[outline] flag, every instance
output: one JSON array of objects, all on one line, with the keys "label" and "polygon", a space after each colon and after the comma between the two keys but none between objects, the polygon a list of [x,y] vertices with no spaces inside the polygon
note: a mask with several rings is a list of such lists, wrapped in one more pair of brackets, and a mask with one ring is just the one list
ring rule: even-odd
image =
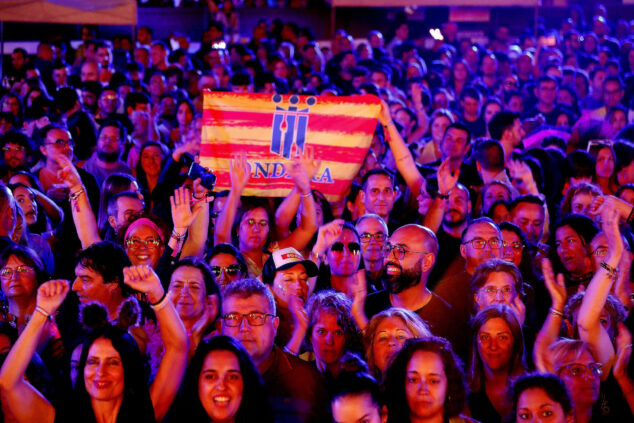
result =
[{"label": "flag", "polygon": [[251,177],[243,195],[280,197],[288,195],[294,184],[287,171],[292,158],[309,146],[313,150],[315,160],[321,160],[321,165],[311,183],[311,187],[323,193],[329,201],[338,201],[343,197],[362,164],[369,148],[377,122],[381,104],[377,96],[369,95],[349,97],[284,95],[276,94],[245,94],[205,91],[200,156],[200,164],[212,170],[217,176],[215,191],[230,190],[229,161],[236,153],[244,151],[249,164]]}]

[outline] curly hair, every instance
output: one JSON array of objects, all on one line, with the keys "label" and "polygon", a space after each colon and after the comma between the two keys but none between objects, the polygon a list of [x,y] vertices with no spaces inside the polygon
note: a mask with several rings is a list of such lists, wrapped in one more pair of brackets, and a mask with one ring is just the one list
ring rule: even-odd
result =
[{"label": "curly hair", "polygon": [[394,359],[391,366],[388,370],[385,383],[386,401],[388,408],[388,423],[409,423],[411,411],[407,402],[405,384],[408,365],[415,353],[422,351],[436,353],[442,362],[447,381],[447,387],[446,396],[444,401],[443,414],[444,420],[460,415],[465,405],[467,389],[460,359],[454,354],[450,342],[443,338],[434,336],[424,337],[424,338],[408,340],[403,348]]},{"label": "curly hair", "polygon": [[572,201],[575,195],[582,193],[589,194],[594,197],[601,196],[602,192],[596,185],[586,182],[581,182],[577,184],[572,186],[566,193],[561,203],[561,212],[562,216],[570,214],[572,212]]}]

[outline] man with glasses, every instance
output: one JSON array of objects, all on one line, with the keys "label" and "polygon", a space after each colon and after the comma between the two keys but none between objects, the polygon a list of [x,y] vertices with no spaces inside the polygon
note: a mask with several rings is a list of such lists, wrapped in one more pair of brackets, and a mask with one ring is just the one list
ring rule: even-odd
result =
[{"label": "man with glasses", "polygon": [[[461,239],[460,252],[465,261],[464,269],[457,273],[449,274],[439,282],[433,291],[449,303],[453,309],[452,319],[455,325],[467,329],[471,314],[473,299],[470,286],[471,277],[479,265],[493,258],[502,258],[503,239],[500,230],[492,220],[486,217],[482,217],[472,221],[464,231]],[[462,352],[466,353],[466,348]]]},{"label": "man with glasses", "polygon": [[382,289],[381,279],[383,275],[383,248],[387,242],[388,234],[388,228],[385,222],[379,215],[373,214],[366,214],[358,219],[355,227],[359,235],[361,242],[361,253],[365,268],[365,273],[367,285],[369,291],[377,291]]},{"label": "man with glasses", "polygon": [[250,355],[263,378],[276,421],[301,422],[323,422],[328,420],[327,414],[326,395],[323,378],[308,363],[284,351],[279,346],[273,345],[279,324],[279,319],[276,315],[275,300],[269,288],[261,282],[253,279],[245,279],[226,286],[223,292],[221,322],[221,333],[232,337],[239,341]]},{"label": "man with glasses", "polygon": [[25,135],[20,132],[15,130],[10,130],[2,138],[2,150],[4,162],[1,172],[3,176],[2,178],[6,183],[14,173],[23,170],[28,170],[29,159],[30,159],[32,153],[28,139]]},{"label": "man with glasses", "polygon": [[438,252],[438,242],[433,232],[424,226],[410,224],[397,229],[392,235],[384,247],[384,273],[383,282],[384,290],[372,294],[367,297],[365,305],[365,311],[368,318],[391,307],[403,308],[417,313],[423,320],[427,322],[433,334],[447,338],[454,345],[461,333],[455,332],[455,326],[452,320],[452,311],[450,306],[440,297],[429,290],[426,285],[430,273],[435,263],[435,259]]},{"label": "man with glasses", "polygon": [[[45,158],[45,166],[39,170],[38,176],[41,186],[48,197],[52,199],[61,207],[66,217],[63,221],[60,238],[63,248],[53,248],[55,258],[56,272],[60,277],[70,278],[73,272],[72,263],[77,252],[82,248],[73,219],[70,201],[70,190],[59,173],[63,165],[59,160],[62,156],[72,160],[74,143],[68,130],[60,126],[50,124],[43,129],[44,137],[40,149]],[[82,183],[84,192],[87,196],[91,209],[96,216],[100,197],[99,188],[94,177],[83,169],[78,168],[77,171]]]}]

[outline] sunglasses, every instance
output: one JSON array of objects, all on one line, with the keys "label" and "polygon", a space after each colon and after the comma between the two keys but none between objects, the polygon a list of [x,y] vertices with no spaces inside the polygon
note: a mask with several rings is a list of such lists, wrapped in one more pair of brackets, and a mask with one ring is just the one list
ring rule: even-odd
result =
[{"label": "sunglasses", "polygon": [[226,272],[227,276],[232,277],[237,276],[240,271],[240,265],[236,264],[233,264],[225,267],[217,266],[211,266],[211,270],[213,274],[216,278],[221,276],[220,275],[224,272]]},{"label": "sunglasses", "polygon": [[[356,242],[351,242],[346,245],[350,253],[354,254],[358,254],[360,251],[360,244]],[[341,242],[335,242],[331,247],[331,251],[333,252],[342,253],[344,249],[344,244]]]}]

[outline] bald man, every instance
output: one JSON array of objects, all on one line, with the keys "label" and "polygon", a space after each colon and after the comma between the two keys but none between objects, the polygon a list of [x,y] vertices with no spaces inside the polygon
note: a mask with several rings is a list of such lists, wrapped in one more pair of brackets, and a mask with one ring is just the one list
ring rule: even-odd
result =
[{"label": "bald man", "polygon": [[385,247],[384,266],[383,290],[370,295],[366,298],[365,313],[369,317],[391,307],[400,307],[417,313],[422,319],[428,323],[433,334],[447,338],[452,342],[461,334],[455,332],[451,320],[451,308],[447,302],[426,287],[427,280],[434,265],[438,250],[438,242],[433,232],[424,226],[409,224],[398,229],[393,233]]}]

